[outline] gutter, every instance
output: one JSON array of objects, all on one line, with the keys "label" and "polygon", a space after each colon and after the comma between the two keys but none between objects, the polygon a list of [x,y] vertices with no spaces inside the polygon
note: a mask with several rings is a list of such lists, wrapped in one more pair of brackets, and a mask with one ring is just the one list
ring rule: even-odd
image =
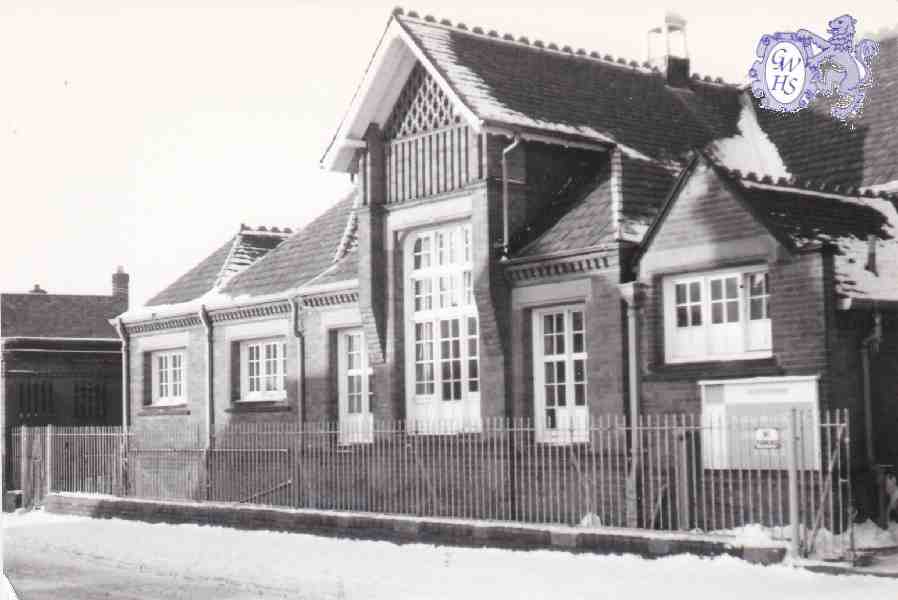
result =
[{"label": "gutter", "polygon": [[130,383],[130,337],[123,321],[120,317],[116,319],[114,326],[121,342],[122,374],[122,425],[124,437],[127,437],[130,419],[130,400],[131,396]]},{"label": "gutter", "polygon": [[515,133],[512,143],[505,147],[502,152],[501,164],[502,176],[502,197],[503,219],[502,254],[501,260],[507,260],[509,255],[509,199],[508,170],[507,157],[511,152],[521,144],[521,136]]}]

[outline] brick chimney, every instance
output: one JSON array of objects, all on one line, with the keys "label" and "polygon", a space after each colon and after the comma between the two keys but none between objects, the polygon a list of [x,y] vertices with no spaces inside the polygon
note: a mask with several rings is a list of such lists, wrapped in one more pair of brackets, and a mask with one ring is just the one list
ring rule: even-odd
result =
[{"label": "brick chimney", "polygon": [[689,58],[670,56],[667,59],[666,73],[667,83],[670,87],[684,88],[689,87],[690,79],[690,62]]},{"label": "brick chimney", "polygon": [[130,278],[129,274],[125,272],[123,266],[118,266],[116,271],[112,276],[112,295],[123,300],[125,308],[127,309],[129,304],[129,288]]},{"label": "brick chimney", "polygon": [[[647,38],[648,52],[648,61],[663,71],[666,76],[667,84],[672,87],[685,88],[689,87],[690,79],[690,62],[688,52],[686,29],[686,20],[681,16],[672,12],[666,12],[663,25],[649,30]],[[652,34],[663,36],[664,49],[662,55],[655,55],[652,51]],[[678,49],[674,50],[672,43],[679,39]]]}]

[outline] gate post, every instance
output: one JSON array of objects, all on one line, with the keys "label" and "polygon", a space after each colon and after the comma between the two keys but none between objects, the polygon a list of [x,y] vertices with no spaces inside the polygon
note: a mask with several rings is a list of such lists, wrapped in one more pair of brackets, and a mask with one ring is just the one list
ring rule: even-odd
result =
[{"label": "gate post", "polygon": [[799,536],[800,532],[799,521],[798,492],[798,429],[797,424],[798,418],[797,409],[792,408],[790,412],[788,468],[788,483],[789,513],[791,533],[790,548],[793,557],[799,557],[800,543]]},{"label": "gate post", "polygon": [[46,481],[45,496],[50,494],[53,489],[52,483],[53,469],[52,440],[53,428],[53,424],[47,424],[46,429],[45,451],[46,465],[45,473]]},{"label": "gate post", "polygon": [[27,509],[31,507],[33,502],[33,491],[30,486],[31,478],[31,462],[29,438],[30,427],[23,425],[20,430],[20,485],[22,489],[22,507]]},{"label": "gate post", "polygon": [[[677,461],[676,472],[678,474],[677,481],[677,492],[676,496],[678,509],[677,513],[678,523],[678,529],[683,530],[688,530],[691,523],[691,510],[689,494],[689,475],[688,471],[689,467],[687,433],[685,425],[685,414],[683,417],[683,426],[678,426],[675,430],[676,449],[674,461]],[[675,417],[679,420],[680,416]]]}]

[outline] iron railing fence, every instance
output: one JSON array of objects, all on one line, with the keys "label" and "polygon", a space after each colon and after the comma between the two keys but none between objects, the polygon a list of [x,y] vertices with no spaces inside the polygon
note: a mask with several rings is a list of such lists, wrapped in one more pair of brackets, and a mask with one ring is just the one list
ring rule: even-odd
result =
[{"label": "iron railing fence", "polygon": [[[285,507],[436,517],[734,534],[743,528],[760,528],[775,539],[795,539],[800,550],[835,557],[848,552],[851,502],[847,412],[794,412],[781,415],[719,419],[689,415],[644,415],[633,428],[622,415],[602,415],[582,422],[570,421],[567,428],[547,430],[527,419],[487,419],[475,424],[360,421],[352,428],[334,423],[294,424],[239,424],[220,427],[208,437],[198,425],[124,432],[119,428],[31,428],[34,436],[46,439],[50,490],[109,494],[150,499],[234,502]],[[7,439],[23,435],[21,430],[12,430]]]}]

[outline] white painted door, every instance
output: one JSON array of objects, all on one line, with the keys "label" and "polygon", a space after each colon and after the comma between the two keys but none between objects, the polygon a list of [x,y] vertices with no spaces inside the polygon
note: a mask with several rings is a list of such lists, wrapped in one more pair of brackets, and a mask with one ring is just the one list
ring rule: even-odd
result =
[{"label": "white painted door", "polygon": [[364,332],[360,329],[340,331],[338,338],[338,354],[339,428],[341,444],[368,443],[373,441],[373,418],[371,413],[372,371],[368,363]]},{"label": "white painted door", "polygon": [[583,305],[576,305],[537,310],[533,314],[533,344],[535,396],[535,421],[539,441],[553,443],[568,443],[588,440],[587,363],[585,313]]}]

